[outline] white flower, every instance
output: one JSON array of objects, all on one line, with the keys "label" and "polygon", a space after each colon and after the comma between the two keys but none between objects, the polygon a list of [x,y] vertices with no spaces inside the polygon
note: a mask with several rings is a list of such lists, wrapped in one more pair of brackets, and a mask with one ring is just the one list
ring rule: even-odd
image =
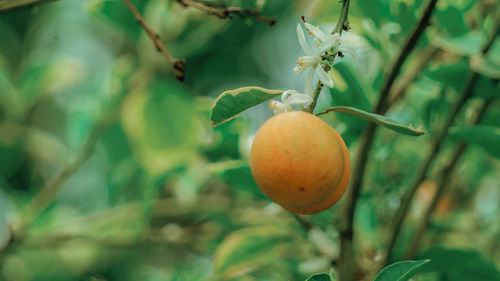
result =
[{"label": "white flower", "polygon": [[316,51],[320,54],[328,50],[333,47],[335,47],[339,44],[340,40],[340,35],[339,33],[335,33],[331,35],[325,33],[317,27],[307,23],[304,24],[308,30],[308,34],[310,34],[313,38],[313,44],[318,50]]},{"label": "white flower", "polygon": [[313,52],[306,42],[303,30],[299,23],[297,26],[297,31],[299,42],[306,55],[298,58],[297,65],[294,69],[295,73],[299,75],[306,69],[310,68],[306,78],[306,82],[305,91],[306,95],[312,96],[313,90],[313,81],[314,71],[318,76],[320,81],[324,84],[330,87],[333,87],[333,81],[326,71],[323,68],[321,64],[322,59],[321,55],[325,52],[338,44],[339,40],[339,34],[329,35],[326,34],[318,28],[308,23],[304,24],[313,38],[313,44],[317,49]]},{"label": "white flower", "polygon": [[[351,33],[344,33],[343,37],[342,35],[342,40],[338,42],[335,48],[335,51],[342,54],[342,57],[337,57],[335,60],[334,64],[335,64],[341,61],[344,55],[349,54],[353,59],[357,59],[355,54],[357,51],[357,47],[356,49],[355,44],[358,44],[359,40],[360,37],[355,35]],[[358,42],[354,41],[358,40]]]},{"label": "white flower", "polygon": [[284,92],[281,96],[281,102],[277,101],[271,101],[269,106],[273,110],[274,114],[284,113],[292,109],[292,105],[306,105],[311,104],[312,100],[311,96],[299,93],[294,90],[289,90]]}]

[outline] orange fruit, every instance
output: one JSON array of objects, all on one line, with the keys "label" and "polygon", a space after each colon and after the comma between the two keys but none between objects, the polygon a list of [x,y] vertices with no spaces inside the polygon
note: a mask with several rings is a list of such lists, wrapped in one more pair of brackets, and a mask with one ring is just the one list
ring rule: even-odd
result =
[{"label": "orange fruit", "polygon": [[276,115],[265,122],[256,134],[250,153],[250,166],[252,174],[258,186],[268,197],[289,211],[300,214],[314,214],[328,209],[340,199],[346,190],[350,177],[350,162],[348,150],[339,134],[319,118],[312,114],[300,111],[292,111]]},{"label": "orange fruit", "polygon": [[319,203],[309,207],[301,208],[284,208],[290,211],[299,214],[315,214],[327,210],[340,200],[345,192],[349,184],[350,176],[351,172],[350,168],[350,159],[349,152],[343,140],[338,132],[332,128],[336,134],[340,143],[343,147],[344,162],[344,168],[342,177],[335,190],[328,198]]}]

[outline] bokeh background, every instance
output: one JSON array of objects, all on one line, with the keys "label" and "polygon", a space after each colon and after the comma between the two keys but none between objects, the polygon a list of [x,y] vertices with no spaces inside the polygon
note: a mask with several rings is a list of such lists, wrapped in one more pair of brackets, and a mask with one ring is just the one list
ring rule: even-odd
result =
[{"label": "bokeh background", "polygon": [[[267,103],[252,108],[231,121],[212,129],[208,121],[213,100],[225,90],[254,85],[272,89],[295,89],[303,92],[304,78],[293,74],[296,58],[302,55],[295,30],[302,17],[327,31],[334,27],[341,7],[337,1],[237,0],[216,2],[255,9],[278,22],[271,27],[252,18],[221,19],[194,8],[185,8],[174,1],[162,0],[132,1],[149,25],[159,34],[161,41],[176,58],[186,59],[186,80],[178,83],[167,60],[160,54],[122,1],[88,0],[62,0],[0,12],[0,280],[181,280],[304,280],[312,274],[337,268],[339,253],[339,218],[344,200],[326,212],[298,219],[267,199],[253,181],[247,161],[253,136],[263,122],[273,115]],[[394,214],[430,148],[432,138],[441,127],[471,72],[469,60],[479,53],[493,27],[498,7],[496,0],[440,0],[425,33],[403,67],[400,77],[408,77],[417,68],[417,74],[387,116],[422,128],[428,133],[417,138],[380,128],[368,159],[364,185],[355,216],[355,253],[366,280],[372,280],[379,269]],[[473,139],[447,183],[447,192],[440,202],[420,248],[434,250],[446,265],[415,277],[415,280],[497,280],[500,263],[500,180],[499,149],[494,137],[488,147]],[[344,42],[355,50],[355,59],[348,56],[331,71],[336,88],[323,90],[317,111],[335,105],[347,105],[371,111],[387,69],[422,12],[425,0],[362,0],[353,2],[348,16],[353,31],[343,34]],[[496,41],[488,55],[493,63],[483,68],[474,92],[454,124],[465,125],[487,99],[490,104],[480,124],[500,127],[499,86],[500,42]],[[395,253],[400,255],[436,188],[436,179],[449,160],[459,140],[448,136],[426,179],[419,187]],[[322,118],[342,134],[353,160],[366,121],[340,113],[329,113]],[[65,174],[55,190],[39,193],[55,175]]]}]

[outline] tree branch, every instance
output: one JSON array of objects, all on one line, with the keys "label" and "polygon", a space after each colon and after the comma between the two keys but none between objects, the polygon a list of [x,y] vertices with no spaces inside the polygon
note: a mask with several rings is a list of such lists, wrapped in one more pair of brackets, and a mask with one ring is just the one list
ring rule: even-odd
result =
[{"label": "tree branch", "polygon": [[[363,178],[369,151],[374,138],[377,126],[373,123],[369,123],[360,140],[359,151],[354,165],[352,181],[346,197],[341,234],[341,262],[340,273],[342,281],[352,279],[354,274],[354,262],[352,245],[353,235],[353,223],[357,201],[363,184]],[[430,0],[421,18],[405,42],[395,61],[391,65],[389,72],[385,79],[376,105],[373,111],[379,115],[386,106],[386,103],[394,82],[403,64],[411,52],[415,47],[417,42],[427,27],[432,13],[438,0]]]},{"label": "tree branch", "polygon": [[89,136],[83,145],[79,154],[56,174],[47,181],[33,198],[27,210],[26,216],[21,227],[28,227],[32,222],[55,198],[62,188],[67,179],[79,169],[84,162],[91,156],[98,141],[103,132],[107,129],[109,125],[113,123],[116,117],[117,110],[110,114],[105,114],[103,118],[96,123]]},{"label": "tree branch", "polygon": [[[391,260],[391,256],[403,222],[409,209],[413,197],[420,184],[425,178],[428,170],[433,160],[440,150],[443,141],[447,134],[448,129],[453,123],[453,121],[460,110],[466,102],[472,95],[475,84],[479,76],[476,72],[472,72],[468,79],[465,87],[459,99],[453,107],[449,116],[441,130],[437,134],[431,145],[431,149],[426,159],[420,169],[417,178],[404,195],[402,202],[397,212],[393,221],[394,223],[392,228],[390,240],[386,256],[384,260],[384,265],[388,265]],[[484,56],[489,51],[500,29],[500,21],[497,17],[493,31],[486,45],[482,48],[481,52]]]},{"label": "tree branch", "polygon": [[394,85],[391,90],[386,104],[383,108],[381,112],[382,115],[386,113],[391,107],[403,98],[408,88],[411,84],[418,76],[427,65],[432,58],[439,52],[439,48],[432,46],[421,52],[421,54],[416,65],[399,79],[394,82]]},{"label": "tree branch", "polygon": [[10,239],[3,248],[0,248],[0,256],[15,244],[24,238],[26,230],[32,223],[47,207],[56,197],[63,187],[66,180],[78,170],[84,162],[85,163],[92,154],[97,143],[100,137],[110,124],[114,122],[119,109],[118,108],[110,113],[105,113],[101,119],[97,122],[82,147],[79,154],[53,176],[43,185],[38,193],[34,196],[22,215],[20,224],[18,224],[11,226],[10,235],[11,233]]},{"label": "tree branch", "polygon": [[175,0],[176,2],[185,7],[189,7],[190,6],[206,12],[206,13],[210,15],[214,15],[222,19],[231,19],[234,13],[242,18],[255,18],[256,20],[272,26],[276,24],[276,18],[268,18],[263,16],[256,10],[249,9],[238,7],[230,7],[222,6],[218,7],[209,5],[205,3],[200,2],[191,0]]},{"label": "tree branch", "polygon": [[148,35],[153,42],[158,52],[162,53],[166,57],[168,61],[172,66],[174,71],[174,74],[177,79],[182,82],[185,78],[185,61],[180,59],[175,59],[168,51],[160,41],[159,35],[152,30],[146,23],[138,11],[132,3],[128,0],[122,0],[123,2],[131,12],[134,16],[137,21]]},{"label": "tree branch", "polygon": [[[413,257],[420,245],[422,239],[431,219],[432,215],[447,187],[450,178],[457,163],[467,147],[467,143],[463,142],[457,145],[456,149],[451,161],[446,165],[438,182],[437,187],[430,204],[425,212],[422,220],[418,226],[409,244],[407,251],[405,255],[405,259],[409,259]],[[485,101],[477,114],[471,123],[475,125],[479,124],[492,100]]]},{"label": "tree branch", "polygon": [[[341,35],[343,30],[344,31],[348,31],[350,28],[348,20],[348,14],[350,2],[350,0],[344,0],[342,6],[339,18],[336,25],[331,34],[338,33]],[[319,97],[319,95],[321,91],[324,86],[321,82],[322,81],[318,81],[316,85],[315,89],[313,93],[313,100],[306,110],[308,112],[313,113]],[[327,70],[326,67],[328,66],[325,66],[325,70]]]}]

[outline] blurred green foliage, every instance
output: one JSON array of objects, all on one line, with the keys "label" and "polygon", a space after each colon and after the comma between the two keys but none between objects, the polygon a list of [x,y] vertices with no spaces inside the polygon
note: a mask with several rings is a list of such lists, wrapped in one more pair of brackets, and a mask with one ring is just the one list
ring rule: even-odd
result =
[{"label": "blurred green foliage", "polygon": [[[253,181],[248,164],[249,149],[255,132],[272,114],[266,102],[243,113],[237,118],[212,129],[208,120],[215,97],[226,90],[254,85],[272,89],[303,89],[303,79],[296,79],[292,70],[300,50],[295,31],[301,17],[328,30],[334,27],[340,7],[337,1],[298,1],[226,0],[214,2],[251,8],[278,19],[273,28],[251,18],[220,19],[194,8],[185,8],[171,0],[132,1],[172,55],[186,60],[186,82],[176,82],[167,60],[161,55],[121,1],[88,0],[64,0],[0,12],[0,280],[183,280],[303,280],[314,274],[336,268],[339,256],[339,218],[344,200],[326,212],[298,219],[267,199]],[[500,263],[500,180],[498,156],[500,43],[498,39],[487,56],[481,57],[479,51],[493,27],[497,2],[489,0],[440,0],[427,31],[404,66],[400,77],[409,74],[429,47],[439,49],[408,87],[405,96],[387,114],[390,118],[423,127],[427,134],[416,139],[381,128],[371,151],[365,181],[355,218],[356,257],[368,281],[378,273],[392,218],[406,187],[412,182],[434,136],[443,123],[471,71],[481,73],[472,98],[466,104],[433,167],[429,179],[419,188],[395,254],[400,255],[435,190],[436,180],[460,139],[470,143],[449,183],[448,191],[434,216],[418,257],[431,260],[414,280],[497,280]],[[342,37],[356,48],[356,59],[346,57],[331,73],[336,88],[322,91],[317,111],[333,106],[349,106],[371,111],[388,66],[416,22],[426,0],[361,0],[353,2],[348,16],[353,30]],[[82,153],[89,137],[102,119],[111,121],[91,150],[91,156],[64,182],[60,192],[26,230],[23,226],[27,208],[46,182]],[[322,118],[341,133],[354,159],[365,121],[347,114],[329,113]],[[493,99],[479,127],[466,127],[485,99]]]}]

